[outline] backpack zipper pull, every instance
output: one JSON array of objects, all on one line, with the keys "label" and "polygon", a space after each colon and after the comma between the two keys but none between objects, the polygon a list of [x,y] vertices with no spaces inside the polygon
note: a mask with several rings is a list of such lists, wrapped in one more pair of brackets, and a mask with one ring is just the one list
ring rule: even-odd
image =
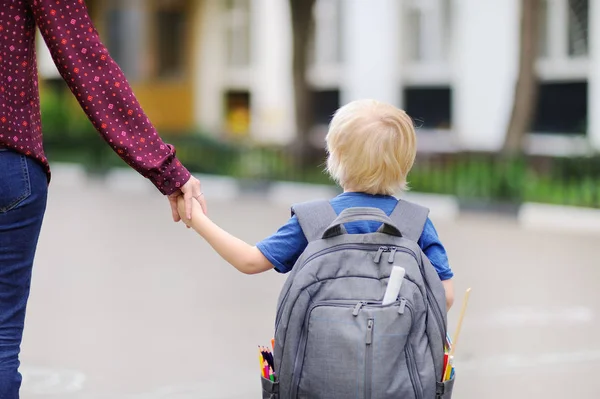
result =
[{"label": "backpack zipper pull", "polygon": [[382,246],[380,246],[375,256],[374,261],[376,264],[380,263],[381,257],[383,252],[387,252],[389,250],[388,247]]},{"label": "backpack zipper pull", "polygon": [[397,248],[395,247],[391,247],[391,251],[387,262],[391,264],[395,262],[394,261],[395,255],[397,251]]},{"label": "backpack zipper pull", "polygon": [[405,298],[401,298],[400,305],[398,311],[399,314],[404,314],[407,301]]},{"label": "backpack zipper pull", "polygon": [[353,311],[353,316],[357,317],[359,313],[363,305],[364,307],[365,303],[364,301],[360,301],[362,302],[358,302]]},{"label": "backpack zipper pull", "polygon": [[373,319],[368,319],[367,330],[366,340],[366,344],[368,345],[372,344],[373,325]]}]

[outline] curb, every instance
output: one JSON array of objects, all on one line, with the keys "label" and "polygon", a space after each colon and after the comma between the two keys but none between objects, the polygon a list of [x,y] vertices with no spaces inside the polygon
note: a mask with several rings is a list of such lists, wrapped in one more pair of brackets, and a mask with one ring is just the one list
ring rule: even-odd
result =
[{"label": "curb", "polygon": [[546,231],[550,230],[564,232],[589,233],[597,234],[600,233],[600,209],[574,207],[570,206],[564,206],[535,203],[525,203],[519,208],[518,219],[519,223],[523,228],[531,230],[542,230]]}]

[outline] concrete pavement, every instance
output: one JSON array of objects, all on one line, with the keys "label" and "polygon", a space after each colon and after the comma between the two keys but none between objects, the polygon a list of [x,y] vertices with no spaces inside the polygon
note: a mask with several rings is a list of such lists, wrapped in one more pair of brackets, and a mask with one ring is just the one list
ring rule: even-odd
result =
[{"label": "concrete pavement", "polygon": [[[53,185],[35,267],[22,356],[22,369],[25,380],[22,392],[23,399],[186,399],[190,398],[233,399],[260,398],[256,361],[256,345],[270,342],[278,293],[286,277],[273,272],[257,276],[244,276],[219,259],[195,233],[171,222],[166,200],[156,193],[107,190],[104,186],[88,182],[74,187]],[[600,382],[596,375],[600,369],[600,343],[596,338],[599,330],[600,294],[597,289],[600,278],[598,235],[523,230],[511,218],[462,214],[457,220],[433,219],[447,248],[456,277],[457,301],[450,314],[450,328],[453,332],[464,289],[474,287],[457,354],[457,381],[454,398],[464,399],[596,398]],[[266,203],[264,199],[248,197],[212,199],[208,193],[210,216],[220,225],[252,244],[275,231],[289,216],[289,208],[279,203]]]}]

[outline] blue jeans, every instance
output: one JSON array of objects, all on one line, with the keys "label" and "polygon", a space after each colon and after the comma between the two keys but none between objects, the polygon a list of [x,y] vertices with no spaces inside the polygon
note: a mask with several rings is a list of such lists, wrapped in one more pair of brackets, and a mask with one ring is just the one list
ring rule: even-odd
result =
[{"label": "blue jeans", "polygon": [[42,166],[26,156],[0,148],[0,399],[18,399],[22,376],[18,373],[20,345],[22,339],[27,301],[29,294],[33,263],[46,205],[47,193],[47,178]]}]

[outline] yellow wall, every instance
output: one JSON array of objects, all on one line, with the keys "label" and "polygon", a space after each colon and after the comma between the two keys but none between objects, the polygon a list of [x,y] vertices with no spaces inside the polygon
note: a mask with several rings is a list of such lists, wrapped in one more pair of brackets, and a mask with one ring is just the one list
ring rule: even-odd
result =
[{"label": "yellow wall", "polygon": [[149,82],[145,83],[132,85],[134,91],[144,110],[152,122],[159,130],[172,131],[184,130],[192,128],[194,124],[193,109],[193,104],[194,98],[192,85],[187,83],[170,83]]}]

